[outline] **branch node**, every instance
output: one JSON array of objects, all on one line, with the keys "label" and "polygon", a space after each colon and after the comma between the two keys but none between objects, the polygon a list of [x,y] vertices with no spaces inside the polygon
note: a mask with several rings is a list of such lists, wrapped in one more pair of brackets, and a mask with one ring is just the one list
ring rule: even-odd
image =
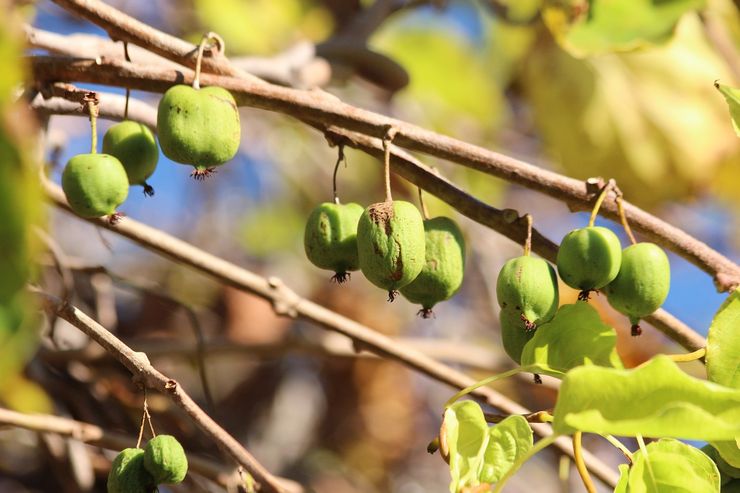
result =
[{"label": "branch node", "polygon": [[272,292],[270,296],[275,313],[281,316],[286,316],[292,318],[297,318],[298,314],[297,307],[301,300],[299,296],[284,284],[282,280],[276,277],[268,277],[267,283]]}]

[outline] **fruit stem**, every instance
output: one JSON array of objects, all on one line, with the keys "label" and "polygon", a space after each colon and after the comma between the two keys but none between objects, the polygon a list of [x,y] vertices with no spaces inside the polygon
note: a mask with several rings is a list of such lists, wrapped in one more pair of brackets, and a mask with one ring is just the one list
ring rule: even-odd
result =
[{"label": "fruit stem", "polygon": [[423,217],[424,221],[429,219],[429,213],[423,198],[423,193],[421,187],[417,187],[418,191],[419,202]]},{"label": "fruit stem", "polygon": [[613,186],[613,182],[611,179],[604,187],[601,192],[592,210],[588,225],[589,227],[593,227],[595,222],[596,217],[601,206],[608,193]]},{"label": "fruit stem", "polygon": [[682,354],[669,354],[668,356],[672,361],[677,362],[689,362],[701,359],[706,356],[706,349],[707,348],[703,347],[693,352]]},{"label": "fruit stem", "polygon": [[91,99],[87,101],[87,108],[89,113],[91,129],[91,154],[97,154],[97,113],[98,115],[97,100],[95,99]]},{"label": "fruit stem", "polygon": [[333,175],[332,186],[333,184],[333,199],[335,204],[340,204],[337,191],[337,176],[339,167],[342,162],[345,162],[345,168],[347,164],[346,159],[344,152],[344,144],[338,144],[338,155],[336,163],[334,168]]},{"label": "fruit stem", "polygon": [[590,476],[583,458],[582,447],[582,432],[577,430],[574,434],[572,439],[574,456],[575,463],[580,476],[588,493],[596,493],[596,489]]},{"label": "fruit stem", "polygon": [[385,135],[382,140],[382,144],[384,152],[384,174],[385,182],[386,202],[392,202],[392,198],[390,178],[390,145],[395,135],[396,131],[394,127],[389,127]]},{"label": "fruit stem", "polygon": [[217,48],[218,51],[224,51],[225,47],[225,44],[222,38],[214,32],[209,32],[204,34],[198,47],[196,62],[195,72],[192,84],[193,89],[198,90],[200,89],[200,79],[202,60],[205,48],[209,42],[213,42]]},{"label": "fruit stem", "polygon": [[148,410],[148,406],[147,395],[146,389],[144,389],[144,394],[143,411],[141,423],[137,443],[136,448],[140,448],[141,442],[142,442],[145,423],[148,422],[149,426],[152,436],[152,438],[157,437],[153,427],[150,414]]},{"label": "fruit stem", "polygon": [[532,235],[532,231],[533,219],[531,215],[527,213],[524,217],[527,225],[527,233],[524,245],[524,249],[523,256],[530,256],[531,252]]},{"label": "fruit stem", "polygon": [[623,202],[621,192],[618,192],[616,200],[619,216],[624,229],[632,244],[636,244],[637,242],[630,227],[624,211]]},{"label": "fruit stem", "polygon": [[[129,107],[130,92],[130,88],[126,87],[125,100],[124,112],[123,119],[126,120],[128,119]],[[127,41],[123,41],[124,57],[127,62],[131,62],[128,50],[128,45]]]}]

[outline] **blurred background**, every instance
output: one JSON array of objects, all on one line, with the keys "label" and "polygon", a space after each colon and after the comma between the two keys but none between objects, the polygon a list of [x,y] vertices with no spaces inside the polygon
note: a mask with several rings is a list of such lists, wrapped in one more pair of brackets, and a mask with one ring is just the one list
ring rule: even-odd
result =
[{"label": "blurred background", "polygon": [[[723,0],[634,1],[629,7],[582,18],[590,2],[530,0],[377,2],[345,0],[127,0],[108,3],[157,28],[196,43],[205,31],[215,31],[225,39],[227,57],[271,81],[300,88],[319,87],[354,105],[390,115],[576,178],[614,177],[627,199],[692,234],[737,262],[740,257],[740,141],[734,133],[725,102],[712,81],[739,86],[740,24],[737,1]],[[268,302],[224,286],[60,211],[48,209],[43,221],[74,272],[74,303],[149,358],[158,369],[177,380],[272,472],[295,480],[316,492],[445,492],[449,481],[448,465],[425,449],[438,430],[443,403],[454,391],[397,364],[355,354],[345,338],[300,321],[277,317]],[[238,156],[203,183],[189,179],[190,168],[161,157],[150,183],[157,192],[151,199],[134,186],[120,211],[264,276],[278,276],[299,294],[424,351],[479,378],[514,367],[500,346],[495,280],[502,263],[521,252],[521,246],[464,217],[431,195],[424,195],[431,214],[452,216],[464,231],[468,245],[465,281],[457,296],[435,307],[435,318],[416,318],[417,308],[401,297],[392,304],[358,272],[341,287],[306,260],[302,245],[304,221],[313,207],[332,198],[332,173],[337,155],[321,134],[287,116],[242,107],[242,142]],[[47,339],[24,346],[27,354],[0,384],[0,404],[11,409],[67,416],[133,436],[139,428],[143,398],[127,371],[77,330],[59,319],[54,322],[55,347]],[[15,428],[0,428],[0,492],[103,491],[112,452]],[[573,228],[585,226],[589,217],[547,197],[450,163],[419,155],[423,161],[485,203],[533,214],[535,227],[555,242]],[[108,37],[102,29],[72,16],[47,0],[22,4],[18,15],[0,19],[7,49],[4,63],[16,66],[20,54],[54,52],[54,47],[22,46],[21,21],[40,31]],[[722,299],[705,273],[671,253],[672,285],[664,308],[704,335]],[[39,117],[44,157],[57,183],[66,160],[89,149],[89,121],[79,116]],[[160,395],[148,395],[156,432],[175,434],[189,452],[199,454],[228,471],[231,462],[197,430],[185,414]],[[346,165],[338,170],[339,198],[366,205],[383,199],[382,163],[348,148]],[[583,491],[577,473],[565,479],[558,469],[569,470],[553,451],[544,451],[508,484],[507,491]],[[635,366],[656,353],[681,350],[650,327],[638,341],[629,337],[629,322],[598,296],[591,302],[619,333],[619,352],[627,366]],[[556,392],[553,381],[537,387],[526,377],[497,382],[496,389],[533,410],[552,408]],[[224,486],[192,473],[183,485],[159,491],[223,491]],[[43,255],[39,283],[55,294],[64,288],[50,260]],[[615,467],[622,459],[605,441],[587,440],[585,445]],[[416,202],[416,188],[398,177],[393,179],[394,198]],[[132,97],[156,105],[159,95],[134,91]],[[561,303],[572,303],[578,294],[561,284]],[[123,89],[80,84],[94,90],[123,95]],[[627,241],[619,225],[600,219],[605,224]],[[100,121],[100,139],[112,122]]]}]

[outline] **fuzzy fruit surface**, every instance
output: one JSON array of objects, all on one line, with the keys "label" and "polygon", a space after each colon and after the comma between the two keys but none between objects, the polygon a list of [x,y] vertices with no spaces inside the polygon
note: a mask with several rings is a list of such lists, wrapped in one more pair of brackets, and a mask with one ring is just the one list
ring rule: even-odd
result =
[{"label": "fuzzy fruit surface", "polygon": [[183,448],[174,436],[166,435],[158,435],[147,443],[144,451],[143,460],[144,467],[157,483],[173,484],[182,482],[187,473],[188,467],[187,459]]},{"label": "fuzzy fruit surface", "polygon": [[[516,313],[520,319],[519,324],[523,330],[527,328],[525,323],[539,325],[550,320],[557,311],[559,300],[557,277],[553,268],[549,263],[542,259],[528,256],[521,256],[507,261],[499,272],[496,289],[498,302],[502,309]],[[521,319],[522,315],[526,320]]]},{"label": "fuzzy fruit surface", "polygon": [[154,136],[148,127],[137,122],[127,120],[111,126],[105,134],[102,147],[103,153],[116,157],[121,163],[126,171],[129,183],[133,185],[142,185],[153,173],[157,165],[159,154],[158,147]]},{"label": "fuzzy fruit surface", "polygon": [[364,210],[362,206],[356,203],[338,204],[325,202],[316,207],[309,216],[304,233],[304,246],[306,254],[310,262],[319,268],[331,270],[339,273],[358,270],[359,264],[357,246],[357,229],[359,220]]},{"label": "fuzzy fruit surface", "polygon": [[394,201],[373,204],[366,208],[359,220],[357,235],[359,265],[366,278],[378,287],[388,290],[397,290],[413,281],[420,274],[425,262],[425,238],[423,220],[420,213],[413,204],[403,201]]},{"label": "fuzzy fruit surface", "polygon": [[83,217],[98,217],[112,214],[120,204],[124,202],[128,194],[129,184],[125,169],[118,159],[106,154],[80,154],[70,159],[65,168],[62,175],[62,185],[66,198],[74,212]]},{"label": "fuzzy fruit surface", "polygon": [[535,335],[535,330],[527,330],[519,312],[513,308],[508,307],[501,310],[499,316],[501,334],[503,346],[505,351],[516,363],[520,363],[522,353],[525,345]]},{"label": "fuzzy fruit surface", "polygon": [[452,219],[440,216],[424,221],[425,239],[425,263],[419,275],[409,284],[400,289],[401,294],[411,302],[421,304],[425,310],[429,310],[437,303],[448,299],[454,295],[461,286],[464,274],[465,252],[465,243],[462,233],[457,225]]},{"label": "fuzzy fruit surface", "polygon": [[198,171],[223,164],[235,156],[240,142],[240,123],[238,110],[234,98],[227,90],[217,87],[207,87],[197,90],[185,85],[178,85],[169,89],[160,100],[157,118],[157,130],[163,153],[169,158],[179,163],[193,165]]},{"label": "fuzzy fruit surface", "polygon": [[620,272],[613,281],[605,287],[604,291],[611,306],[621,313],[628,316],[633,324],[637,324],[639,319],[651,314],[661,306],[667,297],[670,286],[670,267],[668,257],[662,249],[653,243],[643,242],[629,246],[623,250]]},{"label": "fuzzy fruit surface", "polygon": [[136,448],[128,448],[123,450],[117,455],[112,464],[107,481],[107,493],[147,493],[156,491],[156,484],[154,480],[144,467],[144,450]]},{"label": "fuzzy fruit surface", "polygon": [[567,234],[562,241],[557,256],[557,266],[559,275],[568,286],[582,290],[593,290],[602,288],[614,279],[619,271],[622,254],[621,246],[618,238],[612,231],[607,228],[596,226],[577,229]]}]

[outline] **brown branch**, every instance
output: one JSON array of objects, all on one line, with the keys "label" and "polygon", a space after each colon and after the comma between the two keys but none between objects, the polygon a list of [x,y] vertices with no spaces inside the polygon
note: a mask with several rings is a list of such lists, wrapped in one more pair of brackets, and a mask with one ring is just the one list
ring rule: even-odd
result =
[{"label": "brown branch", "polygon": [[[114,225],[102,219],[85,219],[93,224],[108,229],[172,260],[195,269],[223,283],[270,301],[276,314],[295,318],[300,317],[351,339],[357,351],[366,350],[385,358],[392,360],[457,389],[468,387],[475,383],[474,379],[465,374],[427,356],[418,350],[399,344],[392,339],[355,321],[336,313],[298,295],[277,278],[264,278],[163,232],[129,218],[125,218]],[[517,403],[488,387],[480,387],[471,393],[492,406],[509,414],[526,414],[531,412]],[[587,462],[594,475],[607,484],[614,486],[618,478],[612,470],[593,455],[587,455]],[[72,214],[60,187],[45,181],[44,187],[47,194],[57,206]],[[572,449],[569,439],[560,439],[555,444],[563,452],[572,456]],[[546,425],[534,425],[533,429],[541,436],[552,435],[552,429]],[[126,348],[127,352],[133,353],[132,349]]]},{"label": "brown branch", "polygon": [[[330,81],[331,69],[326,60],[316,56],[315,46],[308,42],[299,42],[282,52],[270,57],[239,57],[230,59],[233,66],[263,79],[277,84],[301,88],[310,88],[324,86]],[[28,45],[51,53],[96,60],[105,58],[124,60],[122,44],[103,37],[89,34],[77,34],[62,35],[27,25],[24,28]],[[132,61],[137,64],[154,65],[181,70],[185,66],[134,45],[130,45],[128,49]]]},{"label": "brown branch", "polygon": [[281,493],[286,491],[277,478],[268,471],[235,439],[230,435],[203,410],[197,404],[176,381],[164,375],[150,364],[145,354],[135,352],[97,322],[75,307],[70,304],[66,304],[54,296],[39,292],[38,294],[47,311],[62,318],[79,329],[102,346],[129,370],[139,382],[167,396],[190,416],[203,432],[220,445],[241,465],[250,473],[265,492]]},{"label": "brown branch", "polygon": [[[517,213],[512,215],[509,211],[503,211],[481,202],[441,176],[438,172],[426,166],[409,154],[391,145],[392,158],[391,162],[394,172],[442,200],[467,217],[494,230],[523,245],[527,238],[527,223]],[[694,351],[706,345],[707,340],[675,317],[661,309],[645,319],[666,335],[689,351]],[[332,145],[343,144],[363,151],[382,161],[384,154],[382,140],[337,128],[332,126],[324,133]],[[554,263],[558,246],[533,228],[531,238],[533,249],[537,254]],[[123,113],[123,98],[114,101],[111,94],[101,93],[100,117],[121,120]],[[156,110],[149,105],[149,111],[140,110],[141,122],[149,125],[156,125]],[[34,101],[34,108],[46,111],[45,101]],[[143,103],[132,100],[132,107],[140,107]]]},{"label": "brown branch", "polygon": [[[224,87],[233,93],[239,104],[284,113],[326,129],[337,127],[382,139],[389,127],[397,129],[393,144],[458,163],[540,192],[564,202],[573,210],[586,210],[591,208],[595,192],[586,183],[453,138],[436,133],[402,121],[348,105],[330,94],[319,91],[303,91],[230,77],[203,75],[202,84]],[[31,64],[35,80],[40,82],[61,81],[76,81],[128,87],[155,92],[163,92],[174,84],[189,83],[193,73],[112,61],[98,64],[93,61],[53,57],[32,57]],[[624,201],[625,212],[633,228],[649,240],[682,256],[713,276],[718,290],[725,291],[740,284],[740,267],[717,251],[680,229]],[[600,210],[608,217],[619,220],[615,197],[611,195]]]},{"label": "brown branch", "polygon": [[[194,68],[196,64],[197,46],[158,30],[134,18],[103,2],[96,0],[55,0],[55,3],[67,10],[103,28],[114,41],[127,41],[187,67]],[[256,77],[235,67],[221,52],[210,52],[210,56],[203,57],[202,64],[202,72],[234,76],[257,83],[263,82]]]},{"label": "brown branch", "polygon": [[[52,415],[34,414],[25,414],[6,409],[0,407],[0,425],[6,425],[44,433],[52,433],[103,448],[113,450],[119,450],[135,446],[137,440],[134,436],[108,431],[96,425]],[[235,471],[211,459],[195,454],[186,452],[190,470],[202,476],[212,480],[223,487],[229,487]],[[277,478],[288,491],[302,491],[301,487],[292,481],[284,478]]]}]

